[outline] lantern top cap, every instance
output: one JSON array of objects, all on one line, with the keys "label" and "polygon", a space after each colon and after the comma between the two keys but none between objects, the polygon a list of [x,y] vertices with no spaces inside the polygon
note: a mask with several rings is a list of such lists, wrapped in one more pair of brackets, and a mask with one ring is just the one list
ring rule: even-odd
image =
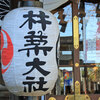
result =
[{"label": "lantern top cap", "polygon": [[43,3],[39,1],[33,0],[20,0],[18,3],[18,7],[38,7],[43,8]]}]

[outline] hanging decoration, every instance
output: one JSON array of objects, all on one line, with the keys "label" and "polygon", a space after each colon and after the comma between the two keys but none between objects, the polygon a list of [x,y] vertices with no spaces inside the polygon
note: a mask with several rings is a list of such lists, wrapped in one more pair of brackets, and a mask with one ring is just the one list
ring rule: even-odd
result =
[{"label": "hanging decoration", "polygon": [[2,24],[1,37],[1,54],[2,72],[3,78],[8,89],[8,90],[16,95],[21,96],[39,96],[44,95],[50,92],[53,88],[57,79],[58,74],[57,63],[57,54],[59,42],[59,29],[58,24],[56,19],[50,12],[46,11],[41,8],[29,7],[24,7],[22,8],[18,8],[11,11],[5,16]]},{"label": "hanging decoration", "polygon": [[[2,20],[4,17],[8,12],[10,8],[10,1],[8,0],[0,0],[0,31],[1,29]],[[0,84],[4,85],[4,82],[2,78],[1,71],[0,72]],[[0,61],[1,59],[1,53],[0,54]],[[0,68],[1,70],[1,65]],[[1,35],[0,37],[1,39]],[[0,51],[1,52],[1,48]]]},{"label": "hanging decoration", "polygon": [[0,20],[2,20],[5,15],[9,12],[10,6],[10,0],[0,0]]}]

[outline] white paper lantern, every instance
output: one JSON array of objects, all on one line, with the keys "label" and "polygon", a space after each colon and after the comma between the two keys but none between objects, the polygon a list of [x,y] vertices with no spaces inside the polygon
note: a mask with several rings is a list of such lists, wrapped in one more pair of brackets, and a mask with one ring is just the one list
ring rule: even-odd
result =
[{"label": "white paper lantern", "polygon": [[3,21],[1,33],[1,52],[2,72],[3,78],[7,87],[9,91],[17,95],[22,96],[40,96],[49,93],[53,88],[57,79],[58,74],[57,63],[57,50],[59,34],[59,29],[56,18],[49,12],[46,11],[41,8],[29,7],[24,7],[22,8],[18,8],[11,11],[6,15]]}]

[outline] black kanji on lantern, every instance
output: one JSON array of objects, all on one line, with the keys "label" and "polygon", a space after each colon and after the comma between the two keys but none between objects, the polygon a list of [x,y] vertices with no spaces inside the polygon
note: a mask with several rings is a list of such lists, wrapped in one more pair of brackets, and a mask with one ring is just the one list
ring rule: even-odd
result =
[{"label": "black kanji on lantern", "polygon": [[[47,81],[44,81],[44,77],[40,77],[39,80],[40,81],[32,81],[36,78],[34,77],[27,76],[26,79],[27,80],[22,83],[25,85],[28,85],[28,89],[27,91],[26,86],[24,86],[24,92],[32,92],[32,88],[34,91],[43,90],[41,91],[46,91],[50,88],[43,88],[43,85],[47,83]],[[37,90],[36,87],[35,88],[34,84],[38,84],[39,86]]]},{"label": "black kanji on lantern", "polygon": [[[46,28],[47,23],[48,25],[51,24],[51,23],[52,22],[45,19],[50,17],[47,15],[45,15],[45,13],[41,11],[39,11],[39,14],[34,14],[33,11],[29,11],[28,14],[23,15],[24,18],[28,18],[27,19],[19,28],[22,28],[28,21],[28,28],[31,29],[32,29],[33,25],[33,23],[36,24],[36,23],[40,23],[42,26],[43,32]],[[35,20],[35,18],[40,18],[40,20]]]},{"label": "black kanji on lantern", "polygon": [[[18,50],[18,52],[25,51],[27,51],[27,57],[30,57],[30,53],[31,55],[30,51],[33,50],[34,50],[35,55],[33,56],[38,56],[39,52],[40,54],[40,49],[43,52],[44,56],[47,56],[47,53],[51,51],[53,47],[49,46],[47,46],[48,41],[47,40],[48,36],[46,36],[46,33],[41,32],[44,31],[45,31],[48,24],[49,26],[52,22],[47,19],[49,19],[49,15],[46,15],[43,11],[39,11],[39,14],[34,14],[34,12],[33,11],[29,11],[28,14],[24,14],[23,17],[24,18],[27,20],[24,22],[23,23],[21,26],[18,27],[21,28],[27,23],[28,25],[29,30],[30,30],[27,34],[28,35],[24,36],[24,39],[26,39],[26,43],[24,44],[24,48]],[[26,62],[26,67],[27,67],[30,69],[21,75],[25,75],[26,77],[26,80],[21,83],[24,85],[24,92],[29,92],[41,90],[44,91],[46,91],[50,88],[46,88],[42,87],[48,82],[46,81],[44,81],[44,77],[39,77],[39,81],[35,81],[34,79],[36,78],[32,76],[27,76],[28,75],[35,69],[40,73],[41,73],[42,76],[48,76],[46,75],[50,74],[50,72],[43,69],[41,66],[44,66],[46,63],[46,61],[42,61],[37,57],[32,60],[34,61],[30,61]],[[39,24],[41,27],[41,29],[36,28],[38,29],[38,32],[31,30],[32,29],[33,29],[34,26],[32,26],[37,24]],[[35,88],[36,83],[37,85],[38,83],[39,87],[36,86]],[[42,30],[42,31],[39,30],[43,29]],[[27,88],[28,86],[28,90]]]},{"label": "black kanji on lantern", "polygon": [[35,45],[40,45],[41,42],[42,44],[42,41],[44,46],[47,42],[48,41],[43,39],[47,39],[47,36],[43,35],[42,31],[38,31],[38,35],[35,35],[35,31],[31,31],[27,33],[30,35],[23,37],[28,40],[25,40],[29,43],[24,45],[24,46]]},{"label": "black kanji on lantern", "polygon": [[[30,50],[34,50],[36,56],[37,55],[39,54],[39,50],[42,50],[45,56],[48,54],[46,53],[51,51],[53,47],[48,46],[44,46],[46,44],[49,42],[45,39],[47,39],[47,35],[46,37],[42,32],[43,31],[38,31],[38,33],[36,36],[35,31],[31,31],[27,33],[30,34],[24,37],[26,40],[27,44],[23,45],[26,47],[27,47],[29,48],[19,49],[18,52],[22,51],[27,50],[27,55],[29,58],[30,54]],[[39,45],[43,45],[43,46],[41,46]]]},{"label": "black kanji on lantern", "polygon": [[31,70],[30,70],[27,72],[22,75],[24,75],[28,74],[34,70],[36,68],[39,72],[45,76],[46,76],[51,72],[46,71],[39,66],[42,66],[46,64],[46,62],[44,61],[40,61],[39,58],[35,58],[35,60],[34,58],[32,62],[27,62],[26,65],[28,67],[32,67]]}]

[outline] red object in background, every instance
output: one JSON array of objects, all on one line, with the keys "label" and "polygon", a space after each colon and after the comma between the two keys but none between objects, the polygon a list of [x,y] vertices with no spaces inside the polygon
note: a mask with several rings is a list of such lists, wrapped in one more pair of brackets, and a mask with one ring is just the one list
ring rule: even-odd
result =
[{"label": "red object in background", "polygon": [[97,23],[98,26],[97,33],[100,33],[100,22]]},{"label": "red object in background", "polygon": [[100,50],[100,39],[97,39],[96,42],[96,50]]},{"label": "red object in background", "polygon": [[[2,74],[4,74],[6,72],[10,65],[13,57],[13,45],[10,37],[7,32],[2,29],[1,32],[1,61],[4,66],[6,66],[8,67],[4,69],[2,67]],[[4,44],[4,40],[3,33],[6,35],[7,41],[7,48],[3,48]],[[7,65],[8,65],[9,66],[7,66]]]},{"label": "red object in background", "polygon": [[96,50],[100,50],[100,22],[97,23],[98,27],[96,35]]}]

